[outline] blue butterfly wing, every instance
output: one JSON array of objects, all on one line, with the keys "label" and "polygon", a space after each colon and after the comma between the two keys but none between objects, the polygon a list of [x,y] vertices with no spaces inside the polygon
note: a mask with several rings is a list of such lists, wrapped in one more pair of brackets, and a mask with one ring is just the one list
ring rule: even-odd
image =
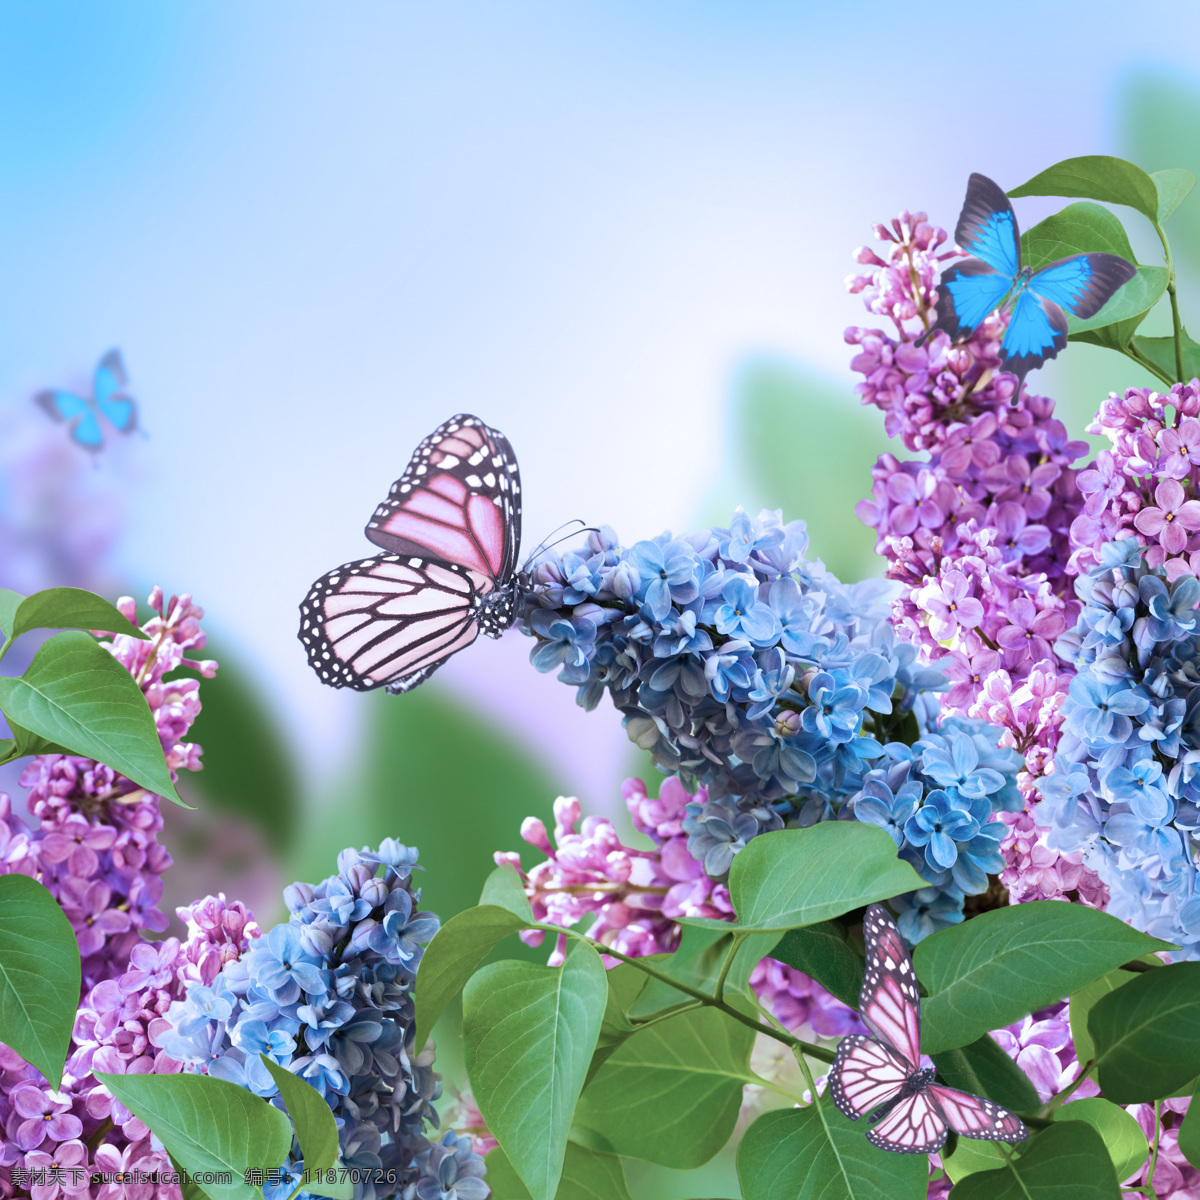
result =
[{"label": "blue butterfly wing", "polygon": [[1053,301],[1026,288],[1020,294],[1013,309],[1001,349],[1005,370],[1017,376],[1018,382],[1017,395],[1026,372],[1042,365],[1046,359],[1055,357],[1067,343],[1067,318],[1061,307]]},{"label": "blue butterfly wing", "polygon": [[1099,312],[1116,291],[1136,274],[1136,267],[1122,257],[1105,253],[1092,253],[1072,256],[1057,261],[1035,273],[1027,285],[1030,290],[1081,318],[1089,318]]},{"label": "blue butterfly wing", "polygon": [[98,405],[103,414],[116,430],[123,433],[130,433],[136,425],[137,410],[135,402],[128,396],[118,393],[106,399],[98,400]]},{"label": "blue butterfly wing", "polygon": [[123,388],[129,382],[119,349],[112,349],[100,361],[94,374],[93,395],[97,402],[101,404]]},{"label": "blue butterfly wing", "polygon": [[99,450],[103,444],[103,432],[90,402],[72,393],[57,389],[38,392],[33,399],[55,420],[70,423],[70,436],[80,445],[89,450]]},{"label": "blue butterfly wing", "polygon": [[994,270],[1014,280],[1020,268],[1019,232],[1014,212],[1004,191],[989,178],[974,172],[970,177],[966,196],[955,232],[955,240],[964,251],[982,261]]},{"label": "blue butterfly wing", "polygon": [[938,315],[934,328],[946,331],[954,342],[967,336],[998,306],[1012,287],[1012,280],[992,269],[989,265],[976,259],[968,259],[944,273],[938,287]]}]

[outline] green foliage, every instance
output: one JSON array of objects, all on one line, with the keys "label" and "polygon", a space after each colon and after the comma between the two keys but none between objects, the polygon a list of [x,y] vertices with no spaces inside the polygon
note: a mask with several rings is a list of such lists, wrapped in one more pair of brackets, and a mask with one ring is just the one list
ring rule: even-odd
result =
[{"label": "green foliage", "polygon": [[553,1200],[559,1183],[571,1120],[596,1044],[608,997],[608,985],[598,953],[587,944],[577,942],[560,968],[510,961],[491,964],[478,972],[464,989],[464,1060],[480,1111],[534,1200]]},{"label": "green foliage", "polygon": [[[401,702],[378,691],[363,698],[365,743],[353,756],[357,766],[338,782],[337,793],[320,806],[321,817],[309,824],[304,845],[297,848],[290,876],[319,879],[328,873],[330,846],[376,846],[388,835],[420,849],[421,863],[437,883],[436,910],[443,920],[473,905],[485,880],[495,868],[494,851],[521,845],[517,832],[524,817],[533,813],[552,823],[551,801],[564,790],[529,752],[498,731],[491,720],[452,699],[434,683],[406,695]],[[470,821],[447,820],[448,805],[470,799]]]},{"label": "green foliage", "polygon": [[[1153,222],[1157,222],[1160,203],[1159,191],[1155,181],[1149,174],[1130,162],[1113,156],[1094,155],[1066,159],[1052,166],[1008,193],[1013,198],[1028,196],[1058,196],[1083,198],[1130,206],[1140,212]],[[1178,184],[1172,179],[1166,185],[1167,196],[1175,196]]]},{"label": "green foliage", "polygon": [[782,937],[772,953],[772,957],[810,976],[838,999],[852,1008],[857,1008],[861,991],[864,966],[863,958],[847,941],[845,929],[839,921],[826,921],[800,929],[790,930]]},{"label": "green foliage", "polygon": [[1095,1049],[1087,1028],[1087,1021],[1092,1008],[1098,1000],[1136,977],[1136,972],[1118,969],[1107,973],[1071,993],[1069,1004],[1069,1022],[1078,1061],[1083,1065],[1094,1058]]},{"label": "green foliage", "polygon": [[[717,520],[724,525],[734,504],[741,503],[752,513],[761,507],[782,508],[785,519],[802,518],[809,524],[810,554],[821,558],[837,577],[851,580],[881,574],[881,561],[874,553],[875,533],[854,516],[854,505],[870,493],[870,470],[879,456],[893,448],[875,412],[864,409],[849,384],[829,379],[798,364],[757,357],[741,367],[733,387],[731,423],[742,486],[722,504]],[[836,447],[836,453],[813,453],[813,447]]]},{"label": "green foliage", "polygon": [[[1175,343],[1173,337],[1134,337],[1132,344],[1135,350],[1165,373],[1170,374],[1174,372],[1174,351]],[[1200,375],[1200,346],[1187,334],[1186,330],[1181,329],[1181,347],[1184,371],[1184,378],[1189,380]]]},{"label": "green foliage", "polygon": [[1200,1019],[1200,962],[1181,962],[1146,972],[1093,1003],[1087,1025],[1096,1050],[1096,1079],[1107,1098],[1121,1105],[1151,1101],[1168,1095],[1200,1074],[1200,1042],[1194,1034]]},{"label": "green foliage", "polygon": [[261,1190],[243,1182],[246,1169],[273,1167],[283,1163],[291,1149],[293,1130],[284,1113],[239,1085],[197,1074],[137,1074],[119,1075],[97,1072],[96,1077],[159,1138],[175,1163],[187,1172],[231,1172],[234,1181],[229,1184],[204,1184],[204,1191],[214,1200],[261,1200]]},{"label": "green foliage", "polygon": [[22,874],[0,875],[0,1025],[5,1043],[39,1070],[54,1088],[59,1088],[81,992],[80,957],[75,933],[57,901],[42,884]]},{"label": "green foliage", "polygon": [[[621,1160],[611,1155],[595,1152],[569,1141],[567,1147],[562,1174],[554,1200],[631,1200]],[[531,1200],[530,1193],[513,1168],[502,1148],[497,1147],[486,1156],[487,1182],[492,1191],[492,1200]]]},{"label": "green foliage", "polygon": [[232,814],[253,823],[262,833],[268,845],[280,851],[289,850],[299,826],[297,804],[301,789],[292,748],[266,695],[255,684],[253,672],[225,644],[209,642],[206,653],[221,664],[216,676],[203,682],[202,694],[203,706],[190,735],[205,748],[202,772],[187,777],[187,794],[198,793],[207,807]]},{"label": "green foliage", "polygon": [[987,1097],[1007,1107],[1018,1111],[1035,1109],[1040,1104],[1036,1088],[1014,1060],[987,1034],[975,1042],[931,1056],[937,1069],[939,1079],[949,1086]]},{"label": "green foliage", "polygon": [[18,594],[5,588],[0,603],[0,628],[10,642],[28,632],[39,629],[70,629],[102,631],[121,634],[148,641],[148,635],[122,615],[110,602],[93,593],[70,587],[46,589],[26,598],[18,598]]},{"label": "green foliage", "polygon": [[1067,1200],[1119,1200],[1120,1194],[1117,1177],[1100,1135],[1084,1121],[1067,1121],[1052,1125],[1037,1136],[1022,1155],[998,1169],[970,1174],[953,1188],[954,1200]]},{"label": "green foliage", "polygon": [[1124,1109],[1101,1097],[1093,1097],[1068,1102],[1056,1114],[1056,1121],[1083,1121],[1095,1129],[1103,1141],[1113,1164],[1117,1180],[1125,1180],[1144,1163],[1150,1152],[1149,1144],[1138,1122]]},{"label": "green foliage", "polygon": [[18,678],[0,677],[0,710],[23,729],[78,754],[98,760],[152,792],[183,805],[174,788],[149,707],[129,672],[89,635],[78,630],[55,634],[39,648],[26,672]]},{"label": "green foliage", "polygon": [[877,1149],[866,1140],[862,1127],[844,1118],[826,1097],[806,1108],[778,1110],[761,1115],[743,1135],[738,1152],[738,1172],[745,1200],[834,1200],[923,1200],[927,1193],[928,1161],[925,1155],[899,1155]]},{"label": "green foliage", "polygon": [[753,1030],[713,1008],[699,1008],[662,1020],[632,1034],[609,1057],[584,1090],[575,1114],[576,1123],[588,1136],[574,1135],[595,1148],[676,1168],[694,1168],[706,1162],[727,1142],[736,1122],[745,1083],[757,1082],[748,1065],[755,1036]]},{"label": "green foliage", "polygon": [[1200,1168],[1200,1087],[1197,1088],[1192,1097],[1191,1102],[1178,1131],[1178,1145],[1188,1162]]},{"label": "green foliage", "polygon": [[782,932],[835,918],[849,911],[924,886],[924,882],[910,865],[897,858],[895,844],[881,827],[856,822],[824,822],[805,829],[783,830],[753,839],[732,861],[728,888],[741,930]]},{"label": "green foliage", "polygon": [[[259,1054],[261,1061],[275,1082],[292,1123],[306,1171],[324,1171],[334,1166],[339,1156],[338,1130],[332,1111],[322,1095],[306,1082],[264,1054]],[[332,1194],[321,1190],[322,1195]]]},{"label": "green foliage", "polygon": [[922,1005],[925,1051],[931,1054],[973,1042],[991,1029],[999,1028],[1060,999],[1123,963],[1166,945],[1134,930],[1110,915],[1084,907],[1049,901],[1036,901],[983,913],[968,922],[939,931],[919,943],[913,956],[917,975],[930,993]]},{"label": "green foliage", "polygon": [[457,914],[443,925],[424,951],[418,970],[415,998],[416,1044],[422,1047],[446,1006],[462,989],[467,981],[500,941],[532,923],[523,920],[508,909],[493,905],[481,905]]}]

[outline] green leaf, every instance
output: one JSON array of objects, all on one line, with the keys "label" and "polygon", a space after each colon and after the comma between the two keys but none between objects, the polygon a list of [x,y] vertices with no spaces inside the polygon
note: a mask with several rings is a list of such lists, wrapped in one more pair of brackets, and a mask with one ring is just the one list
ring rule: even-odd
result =
[{"label": "green leaf", "polygon": [[1094,1097],[1070,1101],[1057,1111],[1054,1119],[1059,1122],[1072,1120],[1083,1121],[1097,1131],[1106,1147],[1118,1180],[1126,1180],[1146,1161],[1150,1152],[1150,1146],[1137,1120],[1124,1109],[1101,1097]]},{"label": "green leaf", "polygon": [[853,1008],[858,1008],[864,969],[864,960],[849,944],[843,927],[839,922],[830,921],[787,932],[772,951],[772,957],[810,976],[839,1000]]},{"label": "green leaf", "polygon": [[527,923],[507,908],[489,904],[469,909],[456,915],[443,925],[425,949],[419,965],[414,989],[416,1045],[422,1047],[447,1004],[457,995],[484,960],[502,939],[527,927]]},{"label": "green leaf", "polygon": [[[649,979],[646,974],[629,964],[622,963],[607,971],[608,994],[600,1032],[585,1081],[585,1088],[605,1061],[636,1029],[629,1018],[628,1011],[644,989]],[[664,954],[649,956],[652,961],[666,960],[671,956]]]},{"label": "green leaf", "polygon": [[168,1155],[173,1168],[180,1177],[180,1181],[176,1184],[180,1189],[183,1200],[207,1200],[207,1195],[203,1189],[189,1178],[185,1183],[182,1179],[185,1171],[174,1158]]},{"label": "green leaf", "polygon": [[17,609],[25,598],[21,594],[6,588],[0,588],[0,633],[4,633],[3,640],[7,641],[11,638]]},{"label": "green leaf", "polygon": [[1158,196],[1157,224],[1161,227],[1194,188],[1197,178],[1191,171],[1181,168],[1169,168],[1153,172],[1151,176],[1155,183]]},{"label": "green leaf", "polygon": [[55,753],[71,753],[62,747],[25,729],[17,724],[9,717],[7,721],[15,739],[13,758]]},{"label": "green leaf", "polygon": [[1134,331],[1165,293],[1171,275],[1166,267],[1139,266],[1136,275],[1120,287],[1100,311],[1090,318],[1084,319],[1068,314],[1069,340],[1090,342],[1103,345],[1110,344],[1100,338],[1105,330],[1116,331],[1111,336],[1113,340],[1121,339],[1121,345],[1127,345]]},{"label": "green leaf", "polygon": [[1190,1164],[1200,1168],[1200,1086],[1193,1095],[1188,1109],[1179,1128],[1178,1137],[1178,1147]]},{"label": "green leaf", "polygon": [[990,1035],[985,1035],[973,1043],[932,1056],[940,1079],[949,1086],[984,1096],[1017,1111],[1037,1108],[1041,1102],[1036,1089],[1028,1077]]},{"label": "green leaf", "polygon": [[1124,205],[1134,208],[1152,221],[1156,221],[1159,208],[1159,193],[1154,179],[1139,167],[1125,160],[1110,156],[1093,155],[1072,158],[1059,162],[1008,193],[1011,198],[1030,196],[1053,196],[1076,197]]},{"label": "green leaf", "polygon": [[54,1088],[59,1088],[81,992],[80,956],[75,933],[58,902],[42,884],[22,874],[0,875],[0,1025],[5,1043],[41,1072]]},{"label": "green leaf", "polygon": [[[592,1151],[569,1141],[567,1146],[562,1175],[554,1200],[631,1200],[621,1160],[613,1156]],[[487,1182],[492,1191],[492,1200],[531,1200],[530,1194],[508,1160],[502,1148],[496,1147],[486,1155]]]},{"label": "green leaf", "polygon": [[1027,230],[1021,237],[1022,258],[1025,265],[1038,270],[1056,260],[1080,253],[1103,252],[1120,256],[1131,262],[1136,261],[1126,233],[1118,217],[1109,210],[1095,203],[1079,202],[1070,205]]},{"label": "green leaf", "polygon": [[[1170,378],[1175,378],[1174,337],[1136,337],[1132,339],[1133,347],[1157,366]],[[1181,345],[1183,365],[1183,377],[1186,382],[1200,375],[1200,345],[1191,339],[1185,330],[1181,330]]]},{"label": "green leaf", "polygon": [[339,1154],[338,1130],[332,1111],[322,1095],[308,1083],[260,1052],[259,1057],[276,1084],[293,1125],[305,1168],[312,1171],[329,1169],[337,1162]]},{"label": "green leaf", "polygon": [[925,886],[925,881],[906,863],[897,858],[895,843],[881,827],[854,821],[821,823],[806,829],[772,831],[754,838],[733,858],[728,887],[740,929],[781,932],[822,922],[851,910]]},{"label": "green leaf", "polygon": [[131,622],[110,602],[93,593],[73,587],[57,587],[38,592],[22,600],[12,618],[10,640],[36,629],[62,629],[95,630],[121,634],[149,641],[149,636]]},{"label": "green leaf", "polygon": [[989,1030],[1000,1028],[1058,1000],[1116,967],[1152,950],[1169,948],[1111,916],[1089,908],[1052,901],[1035,901],[983,913],[960,925],[941,930],[920,942],[913,953],[916,973],[930,994],[922,1002],[923,1050],[931,1054],[975,1041]]},{"label": "green leaf", "polygon": [[1007,1160],[1005,1153],[996,1142],[961,1137],[957,1137],[952,1153],[942,1153],[942,1160],[945,1171],[953,1183],[957,1183],[969,1175],[1005,1167]]},{"label": "green leaf", "polygon": [[480,896],[479,905],[492,905],[505,908],[531,924],[535,923],[532,908],[521,879],[515,870],[507,866],[498,866],[486,879]]},{"label": "green leaf", "polygon": [[1120,1190],[1114,1169],[1100,1135],[1082,1120],[1050,1125],[1033,1140],[1021,1157],[999,1169],[970,1174],[953,1188],[953,1200],[1120,1200]]},{"label": "green leaf", "polygon": [[204,1184],[204,1191],[215,1200],[261,1200],[261,1190],[244,1183],[244,1172],[251,1168],[272,1169],[284,1162],[292,1147],[292,1127],[284,1113],[246,1089],[223,1080],[195,1074],[113,1074],[96,1072],[96,1077],[158,1137],[173,1160],[190,1173],[231,1172],[234,1180],[228,1184]]},{"label": "green leaf", "polygon": [[1119,1105],[1147,1102],[1167,1095],[1200,1074],[1200,1041],[1194,1034],[1200,1022],[1200,962],[1181,962],[1146,972],[1093,1004],[1087,1026],[1096,1050],[1096,1078],[1104,1095]]},{"label": "green leaf", "polygon": [[867,1140],[861,1123],[851,1123],[824,1097],[807,1108],[774,1110],[761,1115],[743,1135],[737,1154],[738,1173],[745,1200],[895,1200],[925,1200],[929,1170],[927,1155],[896,1155],[874,1147]]},{"label": "green leaf", "polygon": [[202,797],[205,808],[229,813],[258,827],[269,846],[283,851],[291,848],[303,825],[297,800],[302,794],[293,746],[279,716],[279,707],[261,684],[253,668],[222,640],[216,642],[210,637],[204,653],[221,664],[215,677],[203,680],[201,691],[203,705],[189,736],[205,749],[203,771],[186,775],[187,794]]},{"label": "green leaf", "polygon": [[576,941],[562,967],[554,968],[516,961],[493,963],[475,974],[464,989],[463,1047],[465,1064],[481,1114],[535,1200],[552,1200],[558,1187],[572,1117],[598,1037],[609,991],[600,957],[590,944]]},{"label": "green leaf", "polygon": [[85,632],[71,631],[54,635],[39,648],[26,672],[19,678],[0,677],[0,710],[32,733],[69,749],[71,753],[96,759],[154,793],[182,804],[169,775],[154,720],[145,698],[126,669]]},{"label": "green leaf", "polygon": [[753,1030],[716,1009],[707,1007],[684,1012],[632,1034],[610,1055],[583,1092],[575,1113],[576,1126],[590,1131],[586,1143],[598,1149],[679,1169],[695,1168],[710,1160],[728,1140],[736,1123],[745,1084],[757,1081],[749,1068],[749,1056],[756,1036]]},{"label": "green leaf", "polygon": [[[684,923],[678,948],[655,962],[657,968],[680,982],[697,989],[712,992],[735,936],[727,922],[721,929]],[[777,933],[744,935],[726,980],[725,989],[727,995],[748,991],[749,976],[760,961],[771,953],[779,938]],[[629,1012],[636,1017],[644,1017],[687,998],[662,980],[650,979]]]},{"label": "green leaf", "polygon": [[1072,993],[1069,1002],[1069,1022],[1078,1062],[1084,1064],[1093,1059],[1095,1052],[1094,1045],[1087,1029],[1087,1022],[1091,1009],[1098,1000],[1137,977],[1137,973],[1118,969],[1109,972]]}]

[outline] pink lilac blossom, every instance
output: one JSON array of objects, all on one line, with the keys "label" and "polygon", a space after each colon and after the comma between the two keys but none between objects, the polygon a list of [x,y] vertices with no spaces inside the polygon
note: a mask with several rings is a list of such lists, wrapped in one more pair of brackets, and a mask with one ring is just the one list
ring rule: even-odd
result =
[{"label": "pink lilac blossom", "polygon": [[[119,1162],[147,1171],[169,1168],[165,1155],[151,1145],[148,1130],[98,1085],[92,1071],[136,1072],[178,1070],[155,1046],[156,1023],[189,981],[210,981],[221,963],[237,956],[257,930],[243,906],[212,898],[178,911],[189,927],[186,942],[171,938],[159,945],[141,940],[145,931],[162,931],[168,922],[158,906],[169,855],[157,840],[163,825],[158,798],[96,761],[73,756],[47,755],[34,759],[21,776],[36,827],[29,829],[13,815],[8,797],[0,794],[0,873],[22,873],[40,880],[58,900],[77,933],[82,961],[82,994],[62,1086],[55,1093],[40,1074],[6,1046],[0,1046],[0,1195],[31,1194],[39,1200],[54,1200],[58,1194],[114,1200],[119,1196],[156,1193],[152,1185],[104,1184],[91,1191],[84,1168],[115,1171]],[[149,596],[153,615],[144,627],[149,641],[119,635],[103,644],[131,673],[146,696],[171,772],[199,767],[200,748],[184,740],[200,708],[197,679],[166,679],[174,669],[186,665],[211,678],[216,664],[188,657],[204,645],[200,610],[185,596],[166,599],[157,587]],[[130,620],[137,619],[134,601],[124,597],[117,605]],[[45,1174],[51,1166],[64,1167],[65,1183]]]},{"label": "pink lilac blossom", "polygon": [[1130,389],[1121,396],[1112,393],[1102,404],[1087,432],[1108,436],[1112,449],[1101,452],[1095,464],[1078,475],[1078,487],[1086,502],[1071,526],[1071,568],[1083,572],[1097,563],[1099,551],[1104,542],[1133,535],[1144,549],[1147,566],[1163,568],[1169,580],[1200,572],[1200,381],[1194,379],[1188,384],[1175,384],[1164,394],[1148,389]]},{"label": "pink lilac blossom", "polygon": [[[541,822],[531,817],[522,824],[522,837],[547,857],[525,873],[516,853],[496,853],[495,861],[520,873],[536,918],[572,927],[589,915],[595,918],[587,933],[597,942],[632,957],[672,951],[679,945],[679,916],[734,919],[727,887],[706,877],[701,864],[690,856],[682,829],[687,803],[706,801],[705,788],[690,794],[676,775],[664,779],[657,797],[650,797],[641,779],[628,779],[621,790],[636,829],[654,844],[650,851],[624,846],[610,820],[594,816],[582,817],[578,800],[559,798],[554,805],[556,825],[553,844]],[[805,974],[768,957],[756,966],[750,981],[761,1001],[791,1030],[806,1026],[820,1036],[833,1037],[863,1030],[857,1015]],[[563,962],[566,941],[561,935],[552,952],[550,963]],[[542,932],[530,931],[521,935],[530,945],[541,945]]]},{"label": "pink lilac blossom", "polygon": [[[863,402],[882,409],[888,433],[928,459],[904,461],[885,453],[873,470],[872,497],[859,503],[856,514],[877,532],[877,550],[888,562],[888,575],[903,584],[891,617],[898,636],[920,647],[924,661],[941,664],[952,686],[942,700],[941,713],[979,718],[1003,730],[1001,741],[1025,756],[1022,791],[1030,799],[1034,780],[1051,767],[1072,670],[1053,653],[1055,639],[1074,624],[1080,608],[1067,570],[1075,531],[1086,509],[1073,464],[1087,451],[1086,443],[1070,440],[1051,399],[1015,390],[1015,378],[1002,370],[998,351],[1008,318],[998,314],[985,319],[966,342],[954,346],[941,331],[917,346],[932,325],[942,265],[955,254],[944,231],[930,224],[924,213],[904,213],[888,227],[875,226],[882,251],[860,248],[855,258],[870,269],[847,279],[849,291],[863,294],[868,310],[891,320],[891,330],[848,328],[845,340],[859,348],[851,366],[865,378],[857,387]],[[1173,529],[1199,519],[1169,488],[1164,494],[1160,520]],[[1200,453],[1200,430],[1186,430],[1189,441],[1169,442],[1175,471],[1185,454]],[[1090,878],[1074,883],[1080,895],[1096,893],[1100,885]],[[1001,849],[1012,865],[1015,843],[1011,837]],[[1076,863],[1064,861],[1063,871],[1073,875]]]}]

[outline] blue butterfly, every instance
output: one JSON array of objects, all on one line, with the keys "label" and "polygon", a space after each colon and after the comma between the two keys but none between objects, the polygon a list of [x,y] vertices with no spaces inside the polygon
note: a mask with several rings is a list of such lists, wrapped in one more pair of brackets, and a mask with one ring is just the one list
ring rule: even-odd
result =
[{"label": "blue butterfly", "polygon": [[990,179],[973,172],[955,232],[957,245],[974,256],[944,272],[940,283],[936,323],[917,341],[919,345],[937,330],[944,330],[954,341],[967,338],[986,317],[1003,304],[1012,311],[1000,351],[1004,369],[1018,377],[1017,394],[1026,373],[1057,355],[1067,342],[1068,326],[1063,307],[1082,319],[1095,315],[1120,287],[1136,275],[1136,266],[1120,256],[1106,253],[1078,254],[1056,261],[1036,271],[1020,264],[1020,237],[1015,215],[1005,192]]},{"label": "blue butterfly", "polygon": [[100,361],[95,372],[91,397],[86,398],[61,389],[42,390],[33,399],[56,421],[70,423],[70,435],[77,444],[92,452],[100,451],[104,443],[104,433],[99,418],[101,414],[117,432],[130,433],[137,427],[137,405],[123,390],[129,381],[119,349],[112,349]]}]

